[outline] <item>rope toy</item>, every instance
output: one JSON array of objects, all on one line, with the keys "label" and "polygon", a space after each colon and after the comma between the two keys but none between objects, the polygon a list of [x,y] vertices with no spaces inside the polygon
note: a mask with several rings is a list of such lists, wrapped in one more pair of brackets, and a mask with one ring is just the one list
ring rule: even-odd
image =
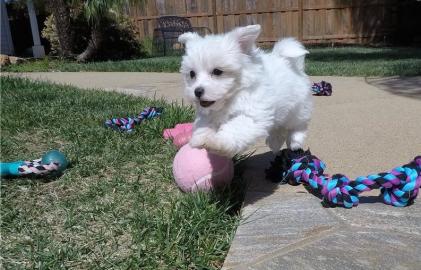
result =
[{"label": "rope toy", "polygon": [[1,177],[6,176],[26,176],[39,175],[41,176],[54,173],[59,173],[66,169],[68,162],[65,156],[60,152],[56,150],[47,152],[42,158],[29,161],[2,162],[0,162],[0,173]]},{"label": "rope toy", "polygon": [[129,133],[133,131],[135,126],[143,122],[143,120],[148,119],[152,119],[152,118],[160,116],[162,114],[163,108],[153,107],[147,107],[137,116],[133,117],[119,118],[115,118],[109,119],[105,121],[105,126],[108,127],[121,131]]},{"label": "rope toy", "polygon": [[317,96],[331,96],[332,94],[332,85],[329,83],[325,81],[321,81],[320,83],[313,83],[312,88],[313,94]]},{"label": "rope toy", "polygon": [[341,174],[337,174],[331,176],[324,174],[326,164],[308,151],[299,150],[293,151],[285,148],[275,159],[270,168],[266,170],[266,177],[274,182],[289,183],[293,185],[303,184],[309,187],[314,191],[321,194],[324,202],[327,206],[333,206],[340,205],[346,208],[351,208],[358,205],[359,201],[359,194],[363,192],[379,188],[385,204],[401,207],[407,206],[413,203],[418,194],[421,183],[421,156],[415,157],[413,161],[405,165],[397,167],[387,172],[358,177],[353,181]]},{"label": "rope toy", "polygon": [[42,164],[41,159],[35,159],[37,160],[28,161],[24,161],[24,163],[18,167],[18,171],[20,175],[28,175],[32,174],[37,175],[44,175],[58,170],[59,166],[59,163]]}]

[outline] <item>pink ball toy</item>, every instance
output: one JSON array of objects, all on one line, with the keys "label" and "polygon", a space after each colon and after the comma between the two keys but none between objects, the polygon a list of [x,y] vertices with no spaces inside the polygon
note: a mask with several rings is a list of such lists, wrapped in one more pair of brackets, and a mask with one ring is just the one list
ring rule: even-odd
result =
[{"label": "pink ball toy", "polygon": [[230,184],[234,174],[234,167],[231,159],[213,154],[204,149],[191,148],[189,144],[182,146],[176,155],[173,162],[173,175],[178,186],[185,192],[192,192],[200,190],[203,191],[208,191],[212,189]]}]

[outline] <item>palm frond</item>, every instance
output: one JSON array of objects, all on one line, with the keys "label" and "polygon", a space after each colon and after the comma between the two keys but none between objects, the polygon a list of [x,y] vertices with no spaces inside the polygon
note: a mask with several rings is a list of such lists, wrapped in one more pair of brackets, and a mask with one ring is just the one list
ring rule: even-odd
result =
[{"label": "palm frond", "polygon": [[121,14],[124,10],[126,8],[131,4],[139,4],[143,6],[146,1],[144,0],[84,0],[83,2],[84,10],[85,15],[90,23],[97,23],[100,19],[110,15],[114,15],[115,16]]}]

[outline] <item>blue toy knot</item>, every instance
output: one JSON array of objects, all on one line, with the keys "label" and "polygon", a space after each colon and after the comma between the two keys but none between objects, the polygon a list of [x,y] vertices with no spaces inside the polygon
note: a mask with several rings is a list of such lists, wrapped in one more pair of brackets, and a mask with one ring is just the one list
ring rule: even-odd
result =
[{"label": "blue toy knot", "polygon": [[[382,177],[391,180],[384,183],[380,189],[383,199],[384,203],[398,207],[403,207],[412,204],[415,198],[417,197],[421,183],[420,169],[421,167],[419,164],[417,167],[412,168],[408,166],[404,167],[397,167],[390,172],[392,173]],[[416,159],[414,163],[416,165]]]},{"label": "blue toy knot", "polygon": [[321,192],[324,202],[330,205],[342,205],[347,208],[350,208],[359,204],[359,197],[358,192],[356,192],[350,184],[351,183],[350,179],[345,176],[341,174],[336,174],[329,178],[324,178],[326,179],[322,189]]},{"label": "blue toy knot", "polygon": [[291,166],[286,174],[290,181],[299,184],[304,180],[306,183],[308,179],[313,178],[310,176],[314,175],[323,175],[326,165],[322,161],[318,159],[314,156],[304,156],[304,157],[297,159],[292,160]]}]

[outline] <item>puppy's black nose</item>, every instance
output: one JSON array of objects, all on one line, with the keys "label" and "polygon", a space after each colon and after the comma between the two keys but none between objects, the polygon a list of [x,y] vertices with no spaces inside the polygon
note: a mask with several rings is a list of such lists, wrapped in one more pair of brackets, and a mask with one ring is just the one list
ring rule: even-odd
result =
[{"label": "puppy's black nose", "polygon": [[204,88],[202,87],[197,87],[194,91],[195,96],[198,98],[199,98],[203,95],[204,91]]}]

